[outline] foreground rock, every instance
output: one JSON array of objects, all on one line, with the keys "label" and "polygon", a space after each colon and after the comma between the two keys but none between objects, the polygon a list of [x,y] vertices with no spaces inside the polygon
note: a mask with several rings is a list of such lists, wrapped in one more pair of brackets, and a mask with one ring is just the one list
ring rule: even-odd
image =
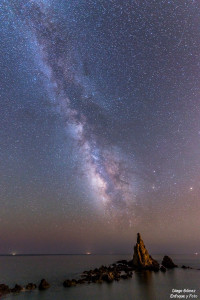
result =
[{"label": "foreground rock", "polygon": [[49,288],[50,286],[50,284],[44,279],[42,279],[39,285],[39,290],[45,290]]},{"label": "foreground rock", "polygon": [[146,269],[155,271],[159,271],[159,263],[150,256],[147,250],[141,237],[140,233],[138,233],[137,236],[137,242],[134,248],[134,252],[133,259],[132,263],[134,268],[141,269]]},{"label": "foreground rock", "polygon": [[172,269],[178,267],[172,260],[169,256],[164,256],[163,261],[162,259],[162,264],[165,268]]},{"label": "foreground rock", "polygon": [[8,285],[2,284],[0,284],[0,297],[3,295],[5,295],[11,292],[11,291]]},{"label": "foreground rock", "polygon": [[[114,281],[118,281],[123,278],[124,279],[126,279],[132,277],[132,273],[131,270],[133,269],[126,265],[124,265],[120,263],[121,264],[114,264],[108,267],[104,266],[102,266],[99,268],[95,268],[94,270],[84,271],[82,275],[81,274],[82,279],[76,280],[74,279],[70,280],[68,279],[63,282],[63,286],[66,287],[70,287],[75,286],[79,284],[88,283],[88,284],[93,283],[99,283],[99,284],[104,282],[111,283]],[[121,273],[122,272],[125,274],[121,275]]]}]

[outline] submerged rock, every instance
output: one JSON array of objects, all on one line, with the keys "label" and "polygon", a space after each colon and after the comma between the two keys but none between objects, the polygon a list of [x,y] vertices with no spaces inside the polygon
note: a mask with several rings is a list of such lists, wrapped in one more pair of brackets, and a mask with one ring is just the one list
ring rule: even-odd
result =
[{"label": "submerged rock", "polygon": [[181,268],[186,269],[192,269],[192,267],[183,265],[182,266]]},{"label": "submerged rock", "polygon": [[161,264],[160,271],[165,272],[166,272],[166,268],[162,265]]},{"label": "submerged rock", "polygon": [[178,267],[172,260],[169,256],[164,256],[163,261],[162,259],[162,264],[165,268],[169,268],[170,269]]},{"label": "submerged rock", "polygon": [[159,263],[150,256],[147,250],[141,237],[140,233],[138,233],[137,236],[137,242],[134,248],[134,253],[132,262],[133,266],[134,267],[140,269],[147,269],[157,271],[159,270]]},{"label": "submerged rock", "polygon": [[116,264],[120,264],[127,265],[130,263],[126,260],[120,260],[116,262],[118,263]]},{"label": "submerged rock", "polygon": [[63,286],[65,287],[69,287],[76,286],[77,282],[75,279],[71,279],[73,280],[66,280],[63,282]]},{"label": "submerged rock", "polygon": [[18,293],[22,291],[23,289],[23,287],[17,284],[16,284],[14,288],[10,290],[12,291],[10,292],[17,293]]},{"label": "submerged rock", "polygon": [[36,284],[30,283],[29,282],[26,286],[26,289],[29,290],[33,290],[37,288]]},{"label": "submerged rock", "polygon": [[123,274],[119,277],[123,279],[128,279],[130,277],[126,274]]},{"label": "submerged rock", "polygon": [[44,290],[49,288],[50,286],[50,284],[44,279],[42,279],[39,285],[39,290]]},{"label": "submerged rock", "polygon": [[83,279],[78,279],[77,282],[79,284],[84,284],[85,282],[85,280]]},{"label": "submerged rock", "polygon": [[101,278],[103,279],[101,280],[108,282],[109,283],[113,282],[114,278],[114,276],[113,272],[109,272],[104,274],[103,274]]},{"label": "submerged rock", "polygon": [[121,265],[119,265],[113,264],[108,267],[104,266],[102,266],[99,268],[95,268],[94,270],[84,271],[81,277],[83,277],[84,281],[88,283],[102,283],[103,281],[106,282],[110,283],[111,282],[114,280],[118,281],[120,278],[120,272],[125,268],[128,270],[126,271],[130,271],[130,268],[124,265],[121,268]]}]

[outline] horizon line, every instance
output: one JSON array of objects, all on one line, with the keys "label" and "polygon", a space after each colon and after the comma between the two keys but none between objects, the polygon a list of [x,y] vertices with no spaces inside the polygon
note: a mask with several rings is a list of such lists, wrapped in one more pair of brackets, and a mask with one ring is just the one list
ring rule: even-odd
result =
[{"label": "horizon line", "polygon": [[[132,256],[134,254],[132,253],[18,253],[12,252],[14,253],[6,253],[0,254],[0,256],[36,256],[69,256],[71,255],[78,256],[78,255],[85,256],[104,255],[128,255]],[[168,253],[168,255],[197,255],[194,253]],[[162,252],[164,253],[152,253],[152,255],[166,255],[166,253]]]}]

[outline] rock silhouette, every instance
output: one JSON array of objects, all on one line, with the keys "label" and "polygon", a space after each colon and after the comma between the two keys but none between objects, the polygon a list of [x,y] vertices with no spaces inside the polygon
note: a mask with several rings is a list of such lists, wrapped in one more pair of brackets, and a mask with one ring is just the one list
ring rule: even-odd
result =
[{"label": "rock silhouette", "polygon": [[166,272],[166,268],[162,265],[160,268],[161,273],[162,272]]},{"label": "rock silhouette", "polygon": [[143,269],[147,269],[157,271],[159,270],[159,263],[150,256],[147,250],[141,237],[140,233],[138,233],[137,236],[137,242],[134,248],[134,252],[133,259],[132,263],[135,268]]},{"label": "rock silhouette", "polygon": [[33,290],[37,288],[36,284],[30,283],[29,282],[26,286],[26,289],[29,290]]},{"label": "rock silhouette", "polygon": [[77,282],[77,280],[73,279],[71,280],[66,280],[63,282],[63,286],[65,287],[69,287],[76,286]]},{"label": "rock silhouette", "polygon": [[169,256],[164,256],[163,260],[162,261],[162,265],[166,268],[170,269],[178,267],[172,260]]},{"label": "rock silhouette", "polygon": [[16,284],[14,288],[10,290],[12,291],[10,292],[17,293],[18,293],[22,291],[23,289],[23,287],[17,284]]},{"label": "rock silhouette", "polygon": [[39,285],[39,290],[44,290],[49,288],[50,286],[50,284],[44,279],[42,279]]},{"label": "rock silhouette", "polygon": [[0,297],[3,295],[7,294],[11,292],[9,286],[4,284],[0,284]]},{"label": "rock silhouette", "polygon": [[182,266],[181,268],[184,269],[194,269],[192,267],[183,265]]}]

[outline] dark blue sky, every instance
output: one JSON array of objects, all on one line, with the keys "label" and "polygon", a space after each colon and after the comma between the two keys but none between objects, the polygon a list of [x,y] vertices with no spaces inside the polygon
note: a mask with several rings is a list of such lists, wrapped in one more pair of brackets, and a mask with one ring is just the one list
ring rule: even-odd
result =
[{"label": "dark blue sky", "polygon": [[0,2],[0,129],[0,196],[1,206],[0,217],[1,253],[16,251],[21,253],[102,252],[131,252],[136,231],[141,233],[154,252],[169,251],[179,253],[198,252],[200,245],[199,225],[200,163],[200,8],[198,1],[121,1],[117,0],[97,1],[79,1],[11,0]]}]

